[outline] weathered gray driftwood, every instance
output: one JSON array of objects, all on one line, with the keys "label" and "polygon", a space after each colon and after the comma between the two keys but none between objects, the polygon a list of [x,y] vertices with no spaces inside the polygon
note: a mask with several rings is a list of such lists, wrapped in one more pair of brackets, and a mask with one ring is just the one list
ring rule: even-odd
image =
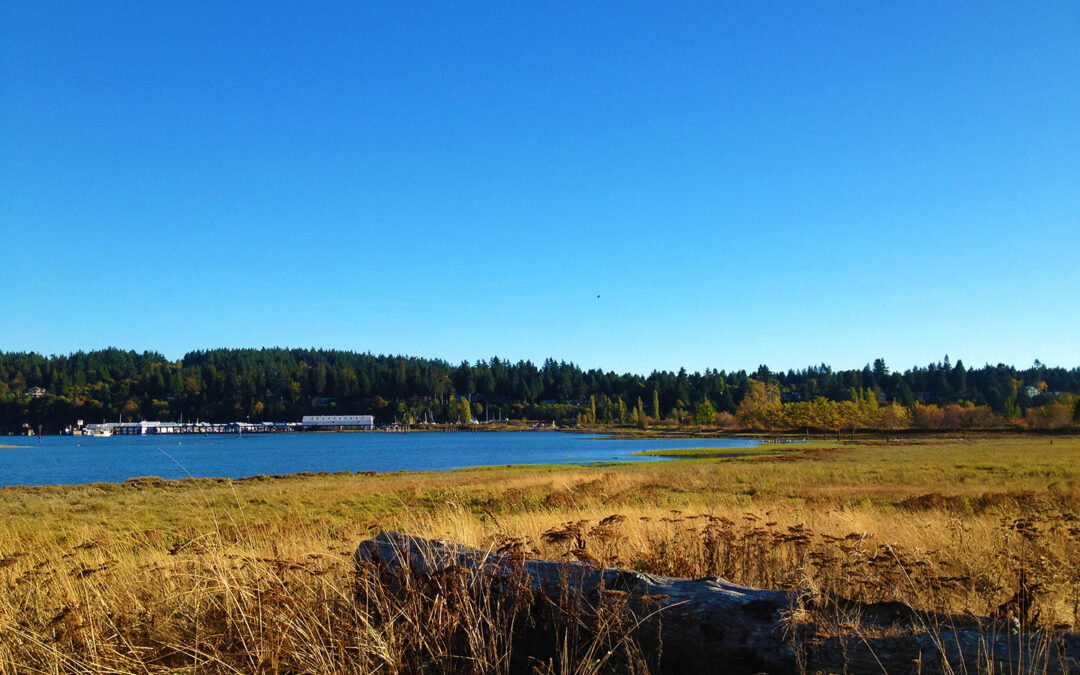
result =
[{"label": "weathered gray driftwood", "polygon": [[[477,575],[520,578],[534,591],[555,598],[568,591],[591,599],[606,591],[625,591],[628,609],[641,619],[637,635],[647,648],[660,635],[663,645],[661,670],[665,672],[738,672],[965,673],[1080,672],[1080,635],[1071,632],[1021,634],[1010,620],[918,612],[902,602],[862,603],[840,599],[824,599],[808,592],[767,590],[740,586],[719,578],[679,579],[587,564],[521,559],[451,543],[386,532],[360,544],[354,555],[358,567],[373,566],[393,574],[412,572],[428,578],[449,568],[461,568]],[[821,623],[821,616],[833,618]]]}]

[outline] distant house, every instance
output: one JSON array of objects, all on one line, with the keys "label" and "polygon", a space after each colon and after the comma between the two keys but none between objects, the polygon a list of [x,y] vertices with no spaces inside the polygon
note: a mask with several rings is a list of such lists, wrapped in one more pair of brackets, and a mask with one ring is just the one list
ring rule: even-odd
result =
[{"label": "distant house", "polygon": [[1024,388],[1024,392],[1028,397],[1033,398],[1037,397],[1040,393],[1038,387],[1029,385]]},{"label": "distant house", "polygon": [[27,389],[24,393],[27,397],[36,398],[43,397],[47,395],[47,390],[41,387],[34,386]]}]

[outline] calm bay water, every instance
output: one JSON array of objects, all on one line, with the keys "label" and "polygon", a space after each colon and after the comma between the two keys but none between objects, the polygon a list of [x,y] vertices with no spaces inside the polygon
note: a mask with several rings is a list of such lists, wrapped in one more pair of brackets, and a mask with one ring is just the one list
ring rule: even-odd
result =
[{"label": "calm bay water", "polygon": [[163,478],[204,477],[232,477],[303,472],[441,470],[473,466],[519,464],[553,464],[656,460],[630,454],[642,450],[712,447],[731,447],[733,453],[756,442],[738,439],[637,439],[607,438],[555,431],[549,432],[483,432],[387,434],[381,433],[298,433],[247,435],[134,436],[103,438],[54,436],[41,438],[0,437],[0,445],[18,445],[14,448],[0,448],[0,486],[120,482],[132,477],[155,476]]}]

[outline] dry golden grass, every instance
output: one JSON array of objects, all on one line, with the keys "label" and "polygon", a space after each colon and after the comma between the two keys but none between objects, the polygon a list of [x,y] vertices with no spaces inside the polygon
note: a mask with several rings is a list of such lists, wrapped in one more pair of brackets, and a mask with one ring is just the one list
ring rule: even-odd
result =
[{"label": "dry golden grass", "polygon": [[[1037,628],[1078,630],[1080,616],[1080,438],[1054,437],[880,444],[785,452],[782,458],[711,459],[598,467],[491,468],[428,474],[326,475],[241,480],[130,481],[126,484],[0,489],[0,672],[510,672],[528,666],[547,673],[646,669],[648,664],[616,621],[586,630],[574,622],[542,621],[511,608],[492,614],[490,599],[391,593],[370,578],[356,577],[350,557],[358,542],[383,529],[448,539],[483,548],[516,547],[547,559],[585,559],[672,576],[718,575],[742,584],[781,588],[813,587],[864,600],[904,600],[921,609],[973,614],[1010,613]],[[542,645],[535,630],[538,624],[558,625],[559,640]]]}]

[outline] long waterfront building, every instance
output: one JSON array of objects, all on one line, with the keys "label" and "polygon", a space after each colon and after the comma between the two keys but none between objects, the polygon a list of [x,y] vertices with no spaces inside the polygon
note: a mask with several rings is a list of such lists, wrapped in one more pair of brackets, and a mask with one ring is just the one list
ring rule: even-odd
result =
[{"label": "long waterfront building", "polygon": [[374,417],[370,415],[305,415],[302,419],[302,425],[304,429],[345,429],[349,428],[364,429],[374,429]]}]

